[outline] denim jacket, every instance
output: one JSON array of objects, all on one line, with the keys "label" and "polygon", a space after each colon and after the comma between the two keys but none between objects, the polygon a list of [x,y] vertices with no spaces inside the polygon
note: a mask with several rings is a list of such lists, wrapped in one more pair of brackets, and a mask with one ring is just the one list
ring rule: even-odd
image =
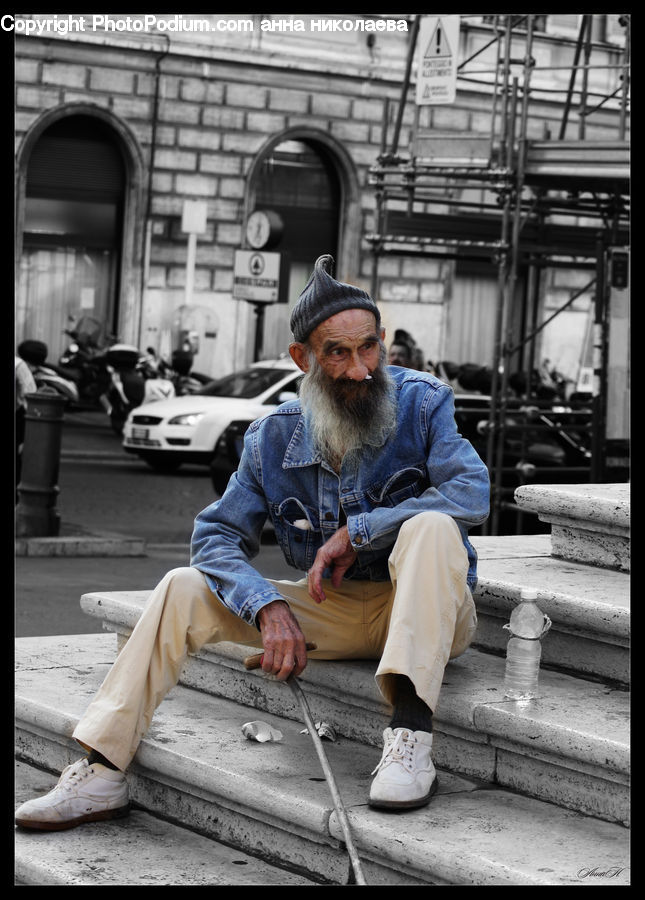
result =
[{"label": "denim jacket", "polygon": [[261,531],[269,516],[286,562],[303,573],[312,566],[317,550],[345,521],[357,559],[344,577],[380,581],[389,579],[388,559],[403,521],[428,509],[450,515],[459,527],[469,559],[468,584],[473,589],[476,583],[477,554],[467,538],[468,530],[486,520],[489,508],[489,479],[487,469],[473,447],[457,430],[452,389],[428,373],[388,366],[397,391],[397,427],[381,447],[369,447],[345,458],[339,474],[326,464],[314,445],[298,400],[289,401],[249,426],[238,471],[231,477],[224,495],[197,515],[191,543],[191,565],[204,572],[210,587],[231,611],[252,625],[260,608],[281,596],[249,563],[259,552]]}]

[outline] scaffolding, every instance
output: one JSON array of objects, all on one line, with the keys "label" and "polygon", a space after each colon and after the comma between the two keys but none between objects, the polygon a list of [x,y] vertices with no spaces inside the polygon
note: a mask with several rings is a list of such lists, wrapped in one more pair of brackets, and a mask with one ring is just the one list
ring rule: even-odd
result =
[{"label": "scaffolding", "polygon": [[[379,258],[392,255],[486,262],[497,272],[497,300],[489,417],[486,426],[486,461],[491,477],[491,515],[487,529],[497,534],[502,510],[516,508],[505,482],[504,447],[510,432],[558,431],[566,440],[577,444],[587,431],[589,465],[565,470],[571,482],[625,480],[606,468],[608,457],[625,461],[625,440],[616,440],[608,456],[607,428],[610,297],[613,288],[625,288],[625,258],[629,252],[629,86],[630,16],[619,18],[626,35],[615,77],[619,87],[599,99],[589,86],[592,69],[594,15],[582,15],[563,101],[557,138],[548,133],[537,139],[529,136],[530,103],[547,90],[533,85],[537,71],[555,67],[539,67],[534,56],[535,15],[490,16],[492,39],[458,66],[459,77],[466,77],[473,59],[484,51],[496,53],[495,65],[489,70],[492,100],[490,133],[423,131],[419,126],[419,106],[415,108],[409,154],[398,152],[421,18],[414,19],[405,73],[389,146],[387,138],[393,108],[388,100],[384,104],[381,152],[369,175],[376,197],[374,231],[366,236],[374,256],[372,292],[377,293]],[[535,340],[546,325],[588,291],[593,299],[591,414],[543,407],[532,393],[531,376],[535,366]],[[541,275],[546,268],[589,269],[589,282],[546,320],[538,322]],[[616,139],[589,139],[589,118],[612,100]],[[508,382],[514,370],[525,372],[525,392],[518,403]],[[518,282],[522,280],[522,311],[518,316]],[[577,123],[577,137],[569,136]]]}]

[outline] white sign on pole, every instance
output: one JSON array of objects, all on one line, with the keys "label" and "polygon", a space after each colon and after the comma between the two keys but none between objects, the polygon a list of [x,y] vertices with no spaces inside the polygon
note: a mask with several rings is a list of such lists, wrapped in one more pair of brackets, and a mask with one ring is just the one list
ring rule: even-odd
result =
[{"label": "white sign on pole", "polygon": [[207,222],[207,203],[203,201],[199,201],[185,200],[182,209],[182,221],[181,228],[182,232],[192,234],[202,234],[206,232]]},{"label": "white sign on pole", "polygon": [[444,104],[454,102],[456,94],[457,57],[459,45],[460,16],[453,15],[426,17],[421,21],[418,42],[416,101],[417,105]]},{"label": "white sign on pole", "polygon": [[190,306],[193,291],[196,253],[197,235],[205,233],[207,226],[207,204],[203,201],[184,200],[182,211],[181,231],[188,234],[185,291],[185,304]]},{"label": "white sign on pole", "polygon": [[254,302],[270,303],[278,301],[280,265],[280,254],[255,251],[238,250],[235,252],[233,297]]}]

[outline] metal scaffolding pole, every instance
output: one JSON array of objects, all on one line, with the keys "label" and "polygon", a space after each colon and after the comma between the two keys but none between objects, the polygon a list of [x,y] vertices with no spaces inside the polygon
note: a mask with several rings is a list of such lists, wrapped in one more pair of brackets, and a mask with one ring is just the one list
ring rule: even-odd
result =
[{"label": "metal scaffolding pole", "polygon": [[[449,140],[452,134],[417,135],[409,157],[398,149],[421,16],[415,18],[391,144],[388,150],[386,134],[390,116],[390,102],[385,102],[381,154],[370,175],[376,191],[374,233],[366,236],[373,246],[372,287],[377,292],[379,256],[385,255],[496,262],[498,298],[495,311],[493,360],[485,454],[492,485],[491,517],[482,532],[499,534],[501,510],[514,507],[503,499],[512,489],[504,464],[506,432],[525,435],[536,423],[530,419],[511,427],[507,420],[513,403],[509,380],[515,353],[523,352],[519,364],[526,373],[525,402],[533,404],[532,372],[539,364],[536,339],[543,328],[589,288],[585,288],[540,323],[539,299],[543,268],[591,269],[597,259],[595,236],[600,232],[604,248],[628,242],[628,181],[625,175],[628,95],[629,17],[624,17],[627,36],[621,67],[604,65],[604,69],[623,68],[619,115],[620,141],[586,141],[588,117],[620,93],[611,89],[597,107],[587,107],[593,17],[583,15],[558,139],[529,139],[529,100],[546,92],[542,84],[531,88],[535,16],[495,16],[494,39],[477,49],[459,68],[497,41],[495,79],[486,85],[492,90],[491,127],[486,161],[473,134],[455,135],[455,155]],[[570,110],[579,110],[578,139],[564,141]],[[518,317],[518,288],[528,266],[528,279],[521,321]],[[605,326],[599,319],[602,299],[597,285],[596,333]],[[602,397],[596,399],[595,429],[601,428]],[[461,191],[480,188],[479,202],[464,198]],[[594,219],[598,224],[577,228],[574,218]],[[513,67],[523,63],[523,82],[512,76]],[[578,68],[583,68],[581,89],[574,91]],[[524,39],[524,59],[512,58]],[[497,205],[485,200],[485,191],[497,194]],[[584,475],[581,466],[558,470]],[[580,94],[580,103],[573,104],[573,93]],[[561,223],[564,216],[572,219],[571,225]],[[472,158],[463,153],[469,145]]]}]

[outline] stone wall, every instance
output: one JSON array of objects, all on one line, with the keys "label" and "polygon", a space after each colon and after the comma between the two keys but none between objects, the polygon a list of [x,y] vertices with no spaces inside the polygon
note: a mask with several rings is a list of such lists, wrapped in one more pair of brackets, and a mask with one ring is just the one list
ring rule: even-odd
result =
[{"label": "stone wall", "polygon": [[[218,334],[204,343],[201,365],[216,376],[251,358],[255,320],[250,305],[232,298],[234,252],[242,246],[250,169],[259,153],[276,135],[318,134],[345,156],[358,198],[351,233],[344,238],[338,275],[370,289],[374,257],[362,236],[374,228],[375,197],[367,175],[381,148],[384,99],[392,101],[391,122],[401,91],[409,33],[402,30],[364,32],[260,31],[260,16],[251,16],[256,28],[242,32],[137,34],[133,32],[101,31],[16,37],[16,142],[19,162],[23,140],[44,113],[74,103],[88,103],[108,111],[128,129],[140,151],[141,177],[136,259],[131,274],[132,290],[124,299],[122,339],[164,347],[184,299],[186,240],[179,227],[183,200],[199,198],[208,202],[207,233],[198,237],[193,301],[202,333]],[[387,329],[410,326],[429,359],[441,358],[445,311],[454,266],[451,261],[389,257],[379,264],[379,299]],[[480,84],[461,88],[455,106],[415,108],[410,99],[405,112],[399,147],[405,153],[417,114],[420,129],[488,132],[491,126],[490,88]],[[546,98],[533,104],[529,130],[541,137],[560,120],[561,105]],[[567,329],[580,335],[587,315],[579,309]],[[463,30],[463,40],[475,47],[482,37],[476,30]],[[615,113],[601,114],[597,128],[611,130]],[[159,90],[154,151],[152,145],[155,91]],[[149,237],[142,221],[150,208]]]}]

